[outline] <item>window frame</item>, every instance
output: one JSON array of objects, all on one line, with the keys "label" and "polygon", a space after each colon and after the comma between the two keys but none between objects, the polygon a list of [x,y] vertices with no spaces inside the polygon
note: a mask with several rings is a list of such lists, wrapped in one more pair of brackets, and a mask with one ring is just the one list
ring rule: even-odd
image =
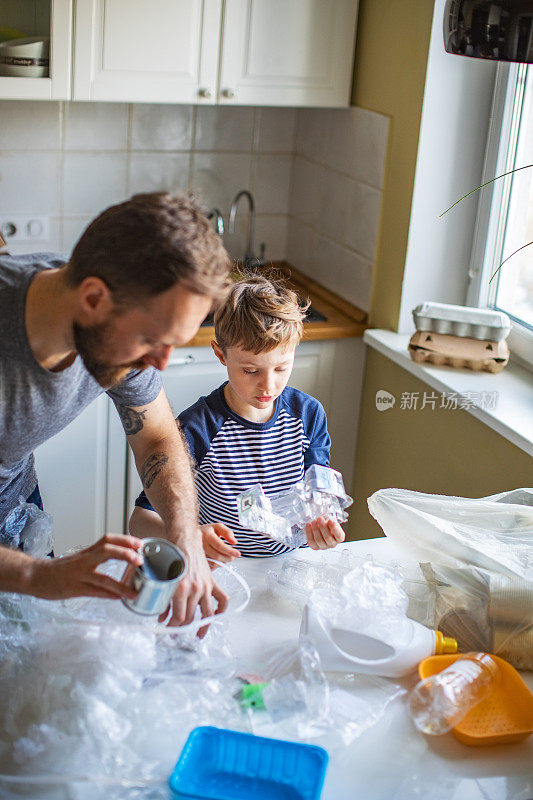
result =
[{"label": "window frame", "polygon": [[[466,304],[472,306],[487,307],[495,296],[497,285],[489,286],[489,280],[498,267],[505,226],[505,215],[495,211],[508,202],[512,180],[512,174],[491,183],[480,191],[471,259],[469,267]],[[485,155],[482,184],[513,169],[520,119],[520,111],[527,75],[527,64],[503,63],[498,65]],[[507,340],[514,360],[533,370],[533,332],[524,324],[512,318],[512,329]]]}]

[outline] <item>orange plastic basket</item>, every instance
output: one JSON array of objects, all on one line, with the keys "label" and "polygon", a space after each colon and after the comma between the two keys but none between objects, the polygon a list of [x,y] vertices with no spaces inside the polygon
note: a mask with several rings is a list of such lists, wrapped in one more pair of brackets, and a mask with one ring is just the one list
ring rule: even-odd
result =
[{"label": "orange plastic basket", "polygon": [[[470,746],[482,746],[496,744],[519,742],[527,738],[533,731],[533,695],[515,669],[509,663],[495,655],[491,655],[501,671],[492,692],[468,713],[452,732],[459,741]],[[422,679],[442,671],[465,654],[430,656],[419,663],[418,672]]]}]

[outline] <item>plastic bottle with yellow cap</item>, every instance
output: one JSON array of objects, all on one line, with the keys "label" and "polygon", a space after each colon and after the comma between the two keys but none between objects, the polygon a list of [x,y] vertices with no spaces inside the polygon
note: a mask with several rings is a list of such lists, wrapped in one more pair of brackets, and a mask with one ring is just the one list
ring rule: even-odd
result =
[{"label": "plastic bottle with yellow cap", "polygon": [[457,652],[457,641],[408,618],[403,621],[402,634],[397,641],[387,641],[370,635],[334,625],[309,603],[304,609],[300,631],[300,636],[309,636],[317,648],[322,666],[327,671],[356,672],[389,677],[401,677],[415,671],[420,661],[427,657],[434,655],[452,654]]}]

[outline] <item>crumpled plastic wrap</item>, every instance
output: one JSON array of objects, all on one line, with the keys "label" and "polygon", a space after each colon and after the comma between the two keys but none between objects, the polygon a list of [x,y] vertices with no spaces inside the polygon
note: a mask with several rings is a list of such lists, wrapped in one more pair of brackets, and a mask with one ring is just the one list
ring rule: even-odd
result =
[{"label": "crumpled plastic wrap", "polygon": [[265,581],[273,595],[288,602],[302,610],[316,588],[330,587],[336,589],[349,572],[367,562],[371,562],[380,566],[392,568],[401,576],[401,587],[408,597],[407,616],[418,621],[427,626],[433,626],[435,593],[433,587],[429,586],[420,566],[414,563],[406,564],[399,564],[393,561],[388,564],[382,563],[369,554],[357,555],[345,548],[337,548],[326,555],[317,552],[312,560],[297,555],[285,557],[277,569],[267,571]]},{"label": "crumpled plastic wrap", "polygon": [[383,678],[362,675],[326,676],[322,668],[320,657],[312,641],[306,637],[301,637],[298,646],[291,642],[276,650],[264,670],[264,677],[270,684],[262,691],[266,714],[254,713],[250,718],[254,733],[279,738],[297,738],[323,745],[330,754],[349,745],[383,717],[390,702],[406,694],[405,689],[398,684]]},{"label": "crumpled plastic wrap", "polygon": [[503,657],[518,669],[533,670],[533,489],[524,488],[479,499],[428,495],[397,489],[380,490],[368,499],[369,509],[388,537],[412,559],[418,559],[431,597],[427,605],[433,618],[420,620],[457,639],[460,651],[489,651]]},{"label": "crumpled plastic wrap", "polygon": [[25,554],[41,558],[50,554],[53,549],[53,519],[51,515],[41,510],[33,503],[28,503],[21,497],[18,505],[9,512],[0,529],[0,544],[16,550],[22,542]]},{"label": "crumpled plastic wrap", "polygon": [[344,575],[365,559],[361,557],[355,557],[347,548],[337,549],[328,553],[327,559],[323,554],[319,554],[312,561],[298,556],[286,556],[276,570],[268,570],[265,577],[266,583],[273,594],[288,600],[300,609],[305,605],[312,591],[320,586],[338,586]]},{"label": "crumpled plastic wrap", "polygon": [[297,738],[311,738],[321,732],[328,723],[329,695],[329,686],[322,669],[317,651],[311,641],[305,641],[298,647],[291,645],[285,649],[281,649],[266,667],[265,672],[269,684],[263,692],[265,706],[273,722],[285,725],[286,732],[293,730]]},{"label": "crumpled plastic wrap", "polygon": [[[60,782],[88,780],[108,787],[90,798],[111,797],[109,786],[140,782],[165,784],[190,729],[204,723],[249,730],[235,695],[237,685],[235,659],[226,639],[224,622],[213,622],[204,641],[195,636],[201,621],[185,630],[171,629],[130,612],[119,602],[82,598],[57,603],[26,596],[2,594],[0,606],[0,701],[2,724],[0,731],[0,788],[5,775],[40,783],[42,775]],[[239,587],[229,570],[219,569],[216,580],[226,589]],[[115,562],[115,570],[123,570],[123,564]]]},{"label": "crumpled plastic wrap", "polygon": [[309,601],[319,614],[325,616],[330,624],[339,628],[356,631],[399,648],[411,635],[407,613],[409,599],[402,587],[402,576],[393,567],[371,561],[365,561],[343,576],[340,588],[323,586],[315,589],[311,594]]}]

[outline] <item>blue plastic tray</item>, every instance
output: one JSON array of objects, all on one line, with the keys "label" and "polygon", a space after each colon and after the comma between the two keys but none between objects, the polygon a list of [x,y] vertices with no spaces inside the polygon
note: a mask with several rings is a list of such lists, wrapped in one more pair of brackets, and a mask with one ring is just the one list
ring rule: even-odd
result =
[{"label": "blue plastic tray", "polygon": [[169,781],[169,785],[178,797],[197,800],[291,800],[316,800],[320,797],[328,760],[328,753],[321,747],[261,737],[235,731],[206,726],[196,728],[191,732]]}]

